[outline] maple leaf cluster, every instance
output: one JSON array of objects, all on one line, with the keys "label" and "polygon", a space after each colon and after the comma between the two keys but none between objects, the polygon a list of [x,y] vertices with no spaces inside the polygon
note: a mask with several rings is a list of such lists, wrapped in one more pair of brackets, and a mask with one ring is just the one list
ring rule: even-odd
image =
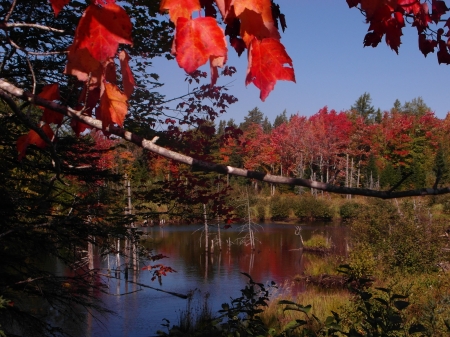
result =
[{"label": "maple leaf cluster", "polygon": [[[211,85],[215,84],[218,77],[218,68],[224,66],[227,60],[227,45],[225,35],[229,37],[230,44],[240,56],[246,48],[248,52],[248,66],[246,80],[246,85],[252,83],[261,90],[260,97],[263,102],[273,89],[277,80],[295,81],[292,61],[280,41],[280,35],[277,27],[279,18],[283,29],[286,27],[284,17],[280,12],[278,6],[272,4],[270,0],[254,0],[236,1],[214,0],[162,0],[160,7],[161,11],[168,11],[170,18],[176,28],[172,51],[180,67],[184,69],[187,73],[191,73],[209,61],[211,72]],[[225,31],[219,26],[216,19],[219,11],[226,26]],[[193,17],[193,12],[198,13],[197,17]]]},{"label": "maple leaf cluster", "polygon": [[[161,12],[168,12],[171,20],[176,27],[172,50],[180,67],[190,74],[209,61],[211,69],[211,86],[215,84],[219,75],[218,68],[226,65],[228,48],[225,36],[229,36],[230,43],[239,55],[247,48],[249,61],[246,80],[246,84],[253,83],[262,91],[260,97],[264,101],[273,89],[277,80],[295,81],[292,61],[281,42],[278,30],[278,21],[280,21],[283,31],[286,26],[284,18],[278,7],[269,0],[247,0],[238,2],[219,0],[162,0],[160,7]],[[129,63],[130,57],[125,50],[118,50],[121,44],[132,45],[132,23],[126,11],[113,0],[94,0],[86,8],[77,26],[72,44],[68,49],[65,73],[76,77],[84,86],[79,96],[77,110],[81,110],[84,115],[91,116],[95,110],[95,117],[101,121],[104,130],[111,125],[122,126],[128,110],[128,102],[135,87],[135,82]],[[48,142],[43,140],[34,129],[18,141],[19,158],[24,157],[27,146],[31,144],[44,148]],[[50,140],[54,135],[49,123],[61,124],[62,118],[58,113],[46,109],[42,118],[40,127]],[[60,100],[58,86],[55,82],[47,87],[40,96],[50,100]],[[50,0],[55,16],[68,4],[70,0]],[[73,118],[71,125],[77,136],[89,127]],[[117,82],[116,64],[120,64],[121,85]],[[219,11],[226,28],[219,26],[216,18]],[[51,89],[54,95],[50,96],[44,91]],[[194,12],[198,13],[196,18],[191,17]],[[224,74],[230,71],[225,68]]]},{"label": "maple leaf cluster", "polygon": [[[50,125],[51,124],[61,125],[63,119],[63,115],[54,112],[47,108],[44,108],[39,125],[39,129],[45,136],[44,138],[34,130],[30,130],[27,134],[18,138],[16,145],[19,154],[17,159],[22,160],[26,153],[26,150],[29,145],[34,145],[40,148],[45,148],[48,144],[46,143],[53,139],[54,133]],[[43,87],[43,89],[39,96],[50,101],[59,100],[60,98],[59,88],[57,84],[51,84]]]},{"label": "maple leaf cluster", "polygon": [[[450,55],[449,50],[450,38],[450,19],[443,20],[442,16],[447,13],[449,9],[444,1],[440,0],[432,0],[429,6],[430,1],[408,0],[347,0],[349,7],[357,7],[365,14],[367,23],[369,24],[368,32],[364,39],[364,46],[369,46],[376,47],[381,41],[384,35],[387,44],[397,53],[401,42],[402,30],[405,26],[405,21],[411,23],[411,27],[416,27],[418,34],[418,45],[421,52],[426,56],[434,51],[438,48],[437,54],[438,62],[441,63],[450,64]],[[430,28],[430,24],[438,24],[442,22],[445,28],[432,29]],[[448,29],[445,33],[444,29]]]}]

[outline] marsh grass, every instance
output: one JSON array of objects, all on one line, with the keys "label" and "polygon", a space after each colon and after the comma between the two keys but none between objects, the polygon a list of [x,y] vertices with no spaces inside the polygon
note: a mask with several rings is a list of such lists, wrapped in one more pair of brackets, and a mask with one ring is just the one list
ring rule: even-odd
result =
[{"label": "marsh grass", "polygon": [[303,244],[305,248],[316,248],[331,249],[333,246],[331,239],[322,234],[313,234],[311,238],[305,241],[304,242]]},{"label": "marsh grass", "polygon": [[313,254],[309,254],[305,253],[305,268],[304,273],[305,275],[316,276],[324,274],[335,275],[339,274],[338,269],[339,265],[340,265],[345,261],[344,257],[338,256],[331,256],[333,255],[325,256],[318,256]]},{"label": "marsh grass", "polygon": [[350,302],[352,296],[348,291],[344,290],[322,291],[312,288],[307,291],[294,296],[285,294],[280,294],[272,299],[269,303],[268,307],[260,315],[261,318],[266,325],[274,328],[279,332],[286,324],[295,319],[305,319],[305,315],[299,312],[289,311],[283,311],[284,306],[277,303],[281,300],[288,300],[305,305],[311,305],[312,308],[309,314],[310,316],[314,315],[324,322],[326,318],[332,315],[332,311],[337,312],[349,311],[346,307]]},{"label": "marsh grass", "polygon": [[209,324],[209,323],[213,318],[213,314],[211,308],[209,304],[209,298],[210,294],[208,293],[205,294],[202,299],[198,298],[195,294],[200,291],[193,290],[195,291],[190,292],[189,296],[187,300],[186,307],[184,310],[180,310],[178,320],[178,325],[173,326],[172,330],[184,334],[188,334],[197,331],[202,330],[203,327]]}]

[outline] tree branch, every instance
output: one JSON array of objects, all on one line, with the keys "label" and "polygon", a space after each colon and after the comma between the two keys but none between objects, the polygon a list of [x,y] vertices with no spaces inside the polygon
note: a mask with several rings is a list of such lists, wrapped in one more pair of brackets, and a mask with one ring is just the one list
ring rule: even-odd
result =
[{"label": "tree branch", "polygon": [[122,128],[111,126],[102,129],[102,122],[96,119],[82,114],[82,111],[77,111],[69,107],[43,99],[38,96],[25,91],[5,81],[0,79],[0,89],[18,98],[50,109],[80,121],[98,130],[103,130],[120,137],[145,149],[180,163],[189,165],[194,170],[215,172],[254,179],[270,183],[301,186],[338,194],[348,194],[357,195],[387,199],[409,197],[414,196],[437,195],[450,193],[450,187],[440,188],[426,188],[414,190],[400,191],[382,191],[367,189],[353,188],[337,186],[325,183],[298,178],[292,178],[273,175],[261,172],[253,171],[204,161],[158,146],[151,140],[146,139],[132,133]]},{"label": "tree branch", "polygon": [[4,23],[0,23],[0,28],[3,29],[14,27],[22,27],[35,28],[52,32],[61,33],[65,33],[65,31],[63,30],[58,29],[41,25],[40,24],[24,23],[10,23],[2,22]]}]

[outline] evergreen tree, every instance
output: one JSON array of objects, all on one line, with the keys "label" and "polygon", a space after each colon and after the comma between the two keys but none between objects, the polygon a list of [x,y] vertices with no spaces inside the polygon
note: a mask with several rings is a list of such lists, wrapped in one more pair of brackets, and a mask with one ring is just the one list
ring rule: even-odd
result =
[{"label": "evergreen tree", "polygon": [[286,109],[279,115],[277,115],[274,121],[274,123],[273,125],[275,129],[277,127],[284,123],[286,123],[288,122],[287,113]]},{"label": "evergreen tree", "polygon": [[375,110],[373,106],[371,105],[372,101],[370,94],[365,92],[364,94],[359,97],[351,107],[350,109],[355,111],[360,115],[367,121],[368,121],[374,118]]},{"label": "evergreen tree", "polygon": [[401,110],[401,103],[397,98],[394,103],[392,109],[391,107],[391,112],[400,112]]},{"label": "evergreen tree", "polygon": [[413,99],[413,100],[405,102],[401,109],[402,113],[411,115],[420,116],[424,115],[427,112],[431,111],[431,108],[427,106],[423,99],[419,95],[419,97]]},{"label": "evergreen tree", "polygon": [[234,119],[232,117],[229,121],[228,119],[226,126],[229,127],[237,128],[238,127]]},{"label": "evergreen tree", "polygon": [[269,120],[268,121],[268,117],[266,116],[263,121],[262,124],[262,126],[264,133],[269,134],[271,132],[272,128],[272,126]]},{"label": "evergreen tree", "polygon": [[221,136],[222,135],[225,133],[226,123],[227,125],[226,121],[222,120],[221,121],[220,119],[219,124],[217,128],[217,135]]},{"label": "evergreen tree", "polygon": [[240,123],[240,128],[244,131],[252,124],[257,124],[262,125],[264,117],[264,114],[260,111],[258,107],[255,107],[255,108],[249,111],[247,115],[247,116],[244,117],[244,122]]}]

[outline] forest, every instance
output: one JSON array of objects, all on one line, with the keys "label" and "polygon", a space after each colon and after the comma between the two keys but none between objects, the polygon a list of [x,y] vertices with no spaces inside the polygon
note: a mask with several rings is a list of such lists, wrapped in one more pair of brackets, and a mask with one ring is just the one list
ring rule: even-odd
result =
[{"label": "forest", "polygon": [[[309,315],[310,306],[285,299],[278,302],[284,311],[296,311],[307,318],[296,317],[282,326],[275,301],[269,311],[269,289],[250,278],[240,298],[222,306],[218,317],[209,317],[186,332],[193,335],[274,336],[445,336],[450,329],[448,281],[449,157],[450,117],[439,119],[419,96],[403,104],[397,100],[388,112],[373,108],[370,93],[363,93],[348,110],[338,112],[325,106],[308,117],[279,111],[273,123],[255,106],[240,124],[223,116],[236,101],[225,86],[216,85],[219,76],[234,76],[236,69],[226,64],[228,52],[247,53],[246,84],[257,87],[264,102],[279,81],[296,82],[292,61],[279,35],[288,27],[281,7],[270,0],[226,1],[169,0],[157,1],[92,1],[58,0],[44,1],[0,0],[0,195],[0,336],[52,336],[71,335],[55,319],[69,317],[80,323],[87,317],[114,314],[99,299],[99,294],[109,294],[106,280],[113,277],[96,267],[94,256],[123,256],[123,274],[148,270],[154,281],[174,272],[164,255],[142,246],[139,227],[160,224],[203,223],[206,229],[213,218],[225,230],[242,221],[282,221],[347,219],[353,234],[348,261],[326,259],[323,267],[342,273],[348,290],[340,301],[349,305],[339,313],[332,307],[330,316]],[[426,55],[436,52],[438,64],[450,64],[446,1],[347,0],[348,7],[361,12],[368,27],[363,46],[376,47],[383,39],[396,53],[401,43],[402,29],[408,25],[417,30],[419,51]],[[167,57],[184,70],[192,90],[176,98],[160,95],[159,74],[150,71],[153,57]],[[48,261],[61,264],[64,272],[49,268]],[[174,326],[159,334],[180,335]],[[401,283],[412,275],[419,281],[413,284]],[[210,76],[198,68],[209,64]],[[317,274],[326,275],[319,261]]]}]

